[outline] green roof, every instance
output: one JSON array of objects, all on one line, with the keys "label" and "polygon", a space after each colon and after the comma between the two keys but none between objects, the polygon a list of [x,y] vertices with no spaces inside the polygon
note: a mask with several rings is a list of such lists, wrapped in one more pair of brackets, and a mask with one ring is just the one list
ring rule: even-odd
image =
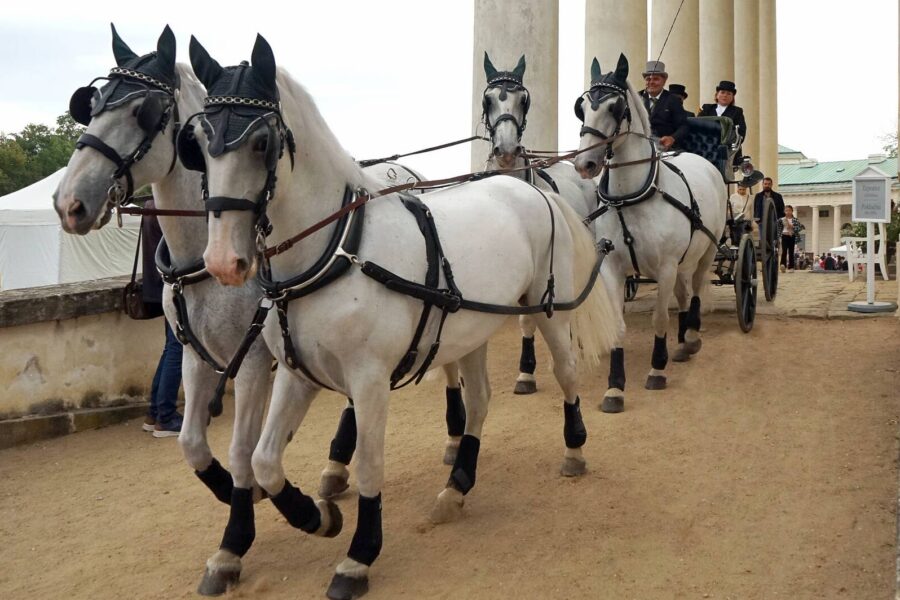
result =
[{"label": "green roof", "polygon": [[778,152],[779,154],[790,153],[798,153],[799,151],[778,144]]},{"label": "green roof", "polygon": [[896,181],[898,170],[898,158],[886,158],[883,162],[871,163],[866,159],[798,164],[782,164],[778,165],[779,186],[794,185],[805,185],[851,183],[854,177],[870,166],[876,168]]}]

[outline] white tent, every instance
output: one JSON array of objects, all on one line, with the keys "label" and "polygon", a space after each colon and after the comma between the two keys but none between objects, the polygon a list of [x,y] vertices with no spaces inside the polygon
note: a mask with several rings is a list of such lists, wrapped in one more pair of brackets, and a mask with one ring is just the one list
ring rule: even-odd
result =
[{"label": "white tent", "polygon": [[85,236],[67,234],[62,230],[58,216],[52,206],[52,196],[65,172],[65,167],[44,179],[16,192],[0,197],[0,290],[15,289],[82,281],[131,273],[140,220],[136,217],[126,217],[123,228],[116,227],[114,220],[101,229],[92,231]]}]

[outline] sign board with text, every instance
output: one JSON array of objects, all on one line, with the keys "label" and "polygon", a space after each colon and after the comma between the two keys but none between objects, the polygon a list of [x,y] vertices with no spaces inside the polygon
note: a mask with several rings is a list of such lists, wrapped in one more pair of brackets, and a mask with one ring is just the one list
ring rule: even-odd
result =
[{"label": "sign board with text", "polygon": [[891,178],[874,167],[869,167],[853,179],[853,189],[852,222],[889,223],[891,219],[890,210],[890,196]]}]

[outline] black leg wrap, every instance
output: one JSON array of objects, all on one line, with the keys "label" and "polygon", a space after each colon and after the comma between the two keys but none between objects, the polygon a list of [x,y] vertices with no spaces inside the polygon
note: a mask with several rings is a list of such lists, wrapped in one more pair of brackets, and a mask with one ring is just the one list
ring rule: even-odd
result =
[{"label": "black leg wrap", "polygon": [[466,434],[462,437],[456,460],[447,485],[453,487],[465,495],[475,486],[476,477],[477,459],[480,447],[480,440],[474,436]]},{"label": "black leg wrap", "polygon": [[651,360],[651,365],[653,369],[661,370],[665,369],[668,361],[667,340],[667,336],[665,335],[661,337],[657,336],[654,337],[654,345]]},{"label": "black leg wrap", "polygon": [[534,375],[536,367],[536,359],[534,347],[535,338],[522,337],[522,348],[520,357],[519,370],[520,372]]},{"label": "black leg wrap", "polygon": [[252,490],[234,487],[232,492],[230,517],[219,548],[228,551],[240,557],[244,556],[251,546],[255,538],[254,511],[252,497]]},{"label": "black leg wrap", "polygon": [[292,526],[308,533],[314,533],[321,525],[321,516],[317,507],[311,497],[305,495],[286,480],[282,491],[271,497],[273,503]]},{"label": "black leg wrap", "polygon": [[466,417],[465,409],[460,388],[454,388],[446,387],[446,415],[447,431],[449,436],[461,436],[464,434]]},{"label": "black leg wrap", "polygon": [[678,335],[677,340],[679,344],[685,343],[685,333],[687,329],[688,315],[688,311],[678,312]]},{"label": "black leg wrap", "polygon": [[381,494],[372,499],[360,495],[357,525],[348,553],[348,557],[370,567],[380,553],[383,541],[382,530],[382,511]]},{"label": "black leg wrap", "polygon": [[355,412],[353,407],[347,407],[342,412],[334,439],[332,441],[330,447],[329,459],[343,464],[348,465],[351,461],[354,453],[357,440],[357,430],[355,416]]},{"label": "black leg wrap", "polygon": [[701,320],[700,316],[701,302],[699,297],[695,296],[691,299],[690,307],[687,319],[687,328],[699,331],[701,326]]},{"label": "black leg wrap", "polygon": [[608,387],[612,388],[625,389],[624,348],[614,348],[610,355],[610,371],[608,381]]},{"label": "black leg wrap", "polygon": [[580,409],[580,398],[576,397],[575,404],[564,403],[564,415],[565,419],[564,430],[564,435],[565,443],[567,448],[579,448],[583,446],[586,441],[587,434]]},{"label": "black leg wrap", "polygon": [[211,463],[207,469],[203,471],[195,471],[196,476],[210,489],[218,500],[226,505],[230,505],[232,501],[233,478],[229,472],[219,463],[217,459],[213,458]]}]

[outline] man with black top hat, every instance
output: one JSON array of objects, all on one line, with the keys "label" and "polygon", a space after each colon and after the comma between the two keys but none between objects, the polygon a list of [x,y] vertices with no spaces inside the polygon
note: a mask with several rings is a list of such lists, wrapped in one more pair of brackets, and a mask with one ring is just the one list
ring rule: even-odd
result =
[{"label": "man with black top hat", "polygon": [[657,61],[649,61],[645,70],[642,74],[646,84],[646,89],[640,92],[644,105],[648,112],[652,134],[659,139],[659,146],[665,150],[673,149],[688,133],[687,116],[680,97],[664,89],[668,76],[663,62]]},{"label": "man with black top hat", "polygon": [[740,107],[735,104],[736,88],[734,82],[722,80],[716,88],[715,103],[707,104],[703,104],[697,116],[701,117],[706,116],[722,116],[730,118],[734,124],[737,132],[745,142],[747,134],[747,127],[743,111]]},{"label": "man with black top hat", "polygon": [[[670,84],[668,88],[669,92],[681,98],[682,99],[683,107],[688,97],[685,86],[681,84]],[[690,118],[695,116],[694,113],[689,111],[685,109],[686,116]]]}]

